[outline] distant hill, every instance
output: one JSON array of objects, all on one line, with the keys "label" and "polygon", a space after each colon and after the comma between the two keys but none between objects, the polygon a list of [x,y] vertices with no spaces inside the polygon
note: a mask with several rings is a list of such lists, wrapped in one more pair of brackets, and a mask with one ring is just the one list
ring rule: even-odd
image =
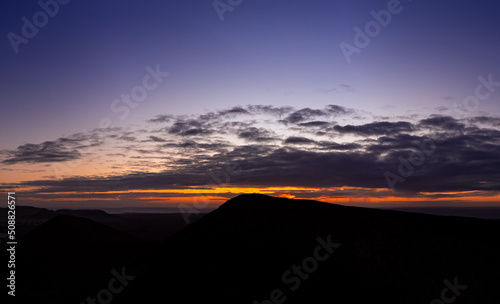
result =
[{"label": "distant hill", "polygon": [[[173,234],[183,229],[187,225],[181,213],[138,213],[110,214],[102,210],[86,210],[80,209],[76,210],[70,209],[50,210],[45,208],[41,208],[26,206],[16,206],[16,234],[19,238],[34,230],[38,226],[59,215],[70,215],[90,219],[124,232],[143,240],[159,242],[164,240]],[[5,232],[7,227],[7,208],[0,208],[0,233]],[[192,222],[203,216],[206,213],[191,214],[189,218]]]},{"label": "distant hill", "polygon": [[[342,206],[313,201],[276,198],[261,195],[242,195],[229,201],[216,210],[174,235],[158,247],[145,261],[144,269],[126,290],[114,298],[113,303],[310,303],[429,303],[435,299],[440,299],[447,284],[467,285],[466,290],[457,290],[456,303],[500,303],[500,295],[497,288],[500,284],[500,247],[498,243],[500,223],[496,221],[456,217],[449,217]],[[326,242],[341,244],[322,262],[314,254],[326,255],[326,249],[316,249]],[[449,292],[444,295],[449,297],[456,296]],[[299,271],[294,265],[305,267]]]},{"label": "distant hill", "polygon": [[[31,221],[42,220],[48,220],[56,216],[61,215],[71,215],[83,217],[96,219],[101,218],[101,219],[112,218],[113,216],[101,210],[88,210],[80,209],[76,210],[70,209],[50,210],[45,208],[41,208],[28,206],[16,206],[16,219],[23,221],[33,220]],[[0,215],[6,214],[8,209],[6,208],[0,208]]]}]

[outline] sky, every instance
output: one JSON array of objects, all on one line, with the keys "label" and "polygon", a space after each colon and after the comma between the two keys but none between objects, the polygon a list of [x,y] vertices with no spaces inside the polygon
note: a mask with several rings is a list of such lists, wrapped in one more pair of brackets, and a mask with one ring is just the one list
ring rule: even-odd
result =
[{"label": "sky", "polygon": [[493,1],[360,0],[356,1],[297,0],[143,1],[91,1],[45,0],[37,1],[7,1],[1,4],[0,81],[1,104],[0,135],[0,191],[16,191],[19,204],[49,208],[212,208],[241,193],[258,193],[295,198],[308,198],[335,203],[362,206],[500,206],[500,39],[495,33],[500,26],[499,4]]}]

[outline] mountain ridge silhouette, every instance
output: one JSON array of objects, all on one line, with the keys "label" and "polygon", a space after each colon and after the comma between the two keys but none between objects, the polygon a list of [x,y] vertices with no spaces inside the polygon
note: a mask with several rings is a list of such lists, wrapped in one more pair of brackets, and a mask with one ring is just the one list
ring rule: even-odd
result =
[{"label": "mountain ridge silhouette", "polygon": [[[462,303],[494,303],[498,299],[490,290],[499,279],[491,274],[491,268],[500,269],[500,264],[495,256],[500,253],[498,245],[491,240],[500,232],[499,222],[458,217],[448,217],[336,205],[316,201],[276,198],[258,194],[246,194],[232,199],[162,243],[148,259],[149,267],[116,299],[117,303],[132,303],[136,301],[153,301],[157,298],[167,301],[191,303],[202,301],[225,303],[261,303],[270,297],[270,292],[276,289],[286,290],[287,303],[302,303],[340,299],[355,303],[377,300],[393,303],[429,303],[442,292],[444,280],[452,280],[456,277],[472,286],[459,297]],[[317,238],[329,238],[342,246],[295,291],[291,292],[282,280],[283,272],[310,256],[317,243]],[[172,287],[166,293],[164,286]]]},{"label": "mountain ridge silhouette", "polygon": [[[500,232],[500,222],[473,218],[433,215],[337,205],[310,200],[280,198],[257,194],[246,194],[234,198],[172,235],[162,242],[147,242],[93,220],[69,215],[59,215],[39,226],[19,240],[17,256],[20,301],[24,303],[84,303],[108,285],[112,270],[126,269],[126,273],[136,277],[123,291],[113,296],[112,304],[172,302],[195,303],[202,301],[225,303],[273,303],[272,299],[285,299],[284,303],[365,303],[369,301],[389,303],[428,303],[439,298],[448,281],[468,286],[456,299],[456,303],[498,303],[499,297],[496,291],[499,284],[500,250],[497,239]],[[336,244],[323,262],[316,259],[317,267],[304,279],[294,272],[296,268],[315,264],[312,259],[326,254],[325,244]],[[130,217],[115,217],[124,223],[115,227],[135,226],[143,223],[130,221]]]}]

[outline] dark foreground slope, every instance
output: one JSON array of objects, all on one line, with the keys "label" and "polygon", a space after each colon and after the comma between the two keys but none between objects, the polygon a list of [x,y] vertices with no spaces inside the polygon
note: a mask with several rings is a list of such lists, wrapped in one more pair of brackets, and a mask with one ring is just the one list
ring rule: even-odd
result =
[{"label": "dark foreground slope", "polygon": [[[138,240],[122,232],[88,219],[67,215],[58,215],[35,229],[19,240],[16,249],[16,297],[7,296],[9,303],[48,303],[52,304],[65,303],[79,303],[98,291],[113,277],[112,270],[120,272],[123,267],[152,248],[153,244]],[[6,250],[2,248],[1,260],[7,263]],[[2,269],[2,278],[7,278],[7,274]]]},{"label": "dark foreground slope", "polygon": [[114,296],[113,303],[335,303],[429,303],[444,296],[446,301],[432,303],[500,303],[500,249],[499,244],[500,222],[466,218],[438,216],[332,205],[313,201],[293,200],[256,195],[243,195],[229,201],[218,209],[184,229],[166,241],[146,259],[146,266],[126,289]]}]

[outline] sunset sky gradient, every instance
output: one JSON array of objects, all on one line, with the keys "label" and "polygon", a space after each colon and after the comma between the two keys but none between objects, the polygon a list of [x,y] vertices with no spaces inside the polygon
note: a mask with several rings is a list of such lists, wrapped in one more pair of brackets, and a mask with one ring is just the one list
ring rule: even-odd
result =
[{"label": "sunset sky gradient", "polygon": [[[284,1],[244,1],[220,18],[211,1],[148,1],[72,1],[58,5],[58,10],[28,43],[13,47],[8,34],[22,35],[23,17],[30,21],[43,8],[35,1],[11,1],[2,4],[0,32],[5,34],[0,46],[2,110],[0,148],[0,190],[17,192],[19,204],[50,208],[148,208],[190,206],[212,208],[241,193],[260,193],[363,206],[500,206],[500,40],[498,36],[500,4],[493,1]],[[356,46],[356,27],[364,30],[379,12],[391,5],[398,5],[400,12],[390,16],[390,22],[348,61],[339,46],[343,42]],[[391,185],[386,176],[399,176],[398,182]]]}]

